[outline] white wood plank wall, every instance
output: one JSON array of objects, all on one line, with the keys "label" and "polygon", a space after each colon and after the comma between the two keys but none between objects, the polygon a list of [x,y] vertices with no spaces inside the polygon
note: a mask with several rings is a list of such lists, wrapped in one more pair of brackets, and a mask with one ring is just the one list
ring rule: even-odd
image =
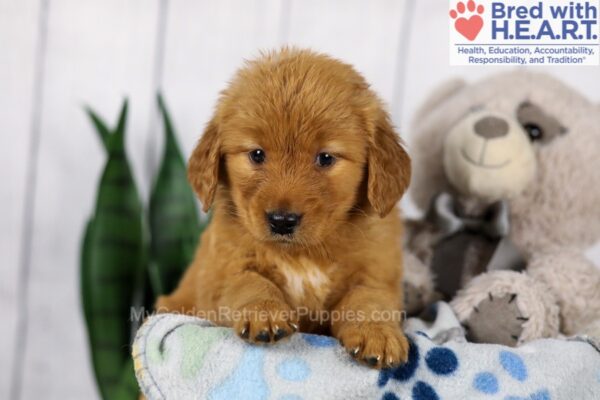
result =
[{"label": "white wood plank wall", "polygon": [[[447,2],[431,0],[0,0],[0,260],[0,399],[96,399],[88,357],[79,303],[78,258],[83,225],[91,211],[97,182],[104,160],[102,149],[81,107],[88,103],[109,119],[115,117],[124,95],[130,98],[130,117],[127,143],[137,181],[145,199],[161,146],[154,95],[160,87],[168,100],[186,155],[191,150],[211,112],[218,93],[243,59],[256,55],[259,50],[290,44],[321,50],[356,65],[389,104],[394,120],[404,134],[408,129],[411,115],[430,89],[452,75],[473,79],[495,72],[500,68],[449,67],[447,60]],[[600,67],[545,68],[600,102]],[[589,254],[600,261],[598,248]]]}]

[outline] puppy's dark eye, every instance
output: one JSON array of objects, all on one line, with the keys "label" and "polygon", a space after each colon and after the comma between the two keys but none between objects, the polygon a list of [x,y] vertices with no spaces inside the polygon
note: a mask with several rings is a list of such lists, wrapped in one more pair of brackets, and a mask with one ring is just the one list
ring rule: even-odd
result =
[{"label": "puppy's dark eye", "polygon": [[328,167],[334,164],[335,162],[335,157],[332,155],[328,153],[324,152],[318,154],[316,160],[316,164],[320,167]]},{"label": "puppy's dark eye", "polygon": [[544,133],[542,128],[538,125],[534,123],[527,123],[522,127],[525,129],[529,136],[531,141],[537,141],[543,139]]},{"label": "puppy's dark eye", "polygon": [[261,149],[257,149],[250,151],[248,154],[250,159],[252,163],[256,164],[260,164],[264,163],[265,159],[265,152]]}]

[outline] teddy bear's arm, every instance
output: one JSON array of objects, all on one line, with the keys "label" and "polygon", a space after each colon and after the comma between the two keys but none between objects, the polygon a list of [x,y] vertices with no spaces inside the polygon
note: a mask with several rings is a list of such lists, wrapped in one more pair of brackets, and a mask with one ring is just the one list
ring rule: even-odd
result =
[{"label": "teddy bear's arm", "polygon": [[534,254],[531,258],[528,267],[528,272],[533,278],[544,282],[554,293],[560,308],[561,324],[561,331],[567,335],[584,334],[600,337],[600,270],[577,249],[569,248],[558,248]]},{"label": "teddy bear's arm", "polygon": [[412,316],[418,314],[428,305],[432,302],[431,299],[434,298],[434,287],[430,269],[420,260],[408,250],[404,249],[404,258],[403,288],[404,298],[404,309],[408,315]]},{"label": "teddy bear's arm", "polygon": [[404,247],[416,257],[425,265],[431,265],[434,248],[439,240],[440,236],[438,232],[432,224],[423,219],[408,219],[404,221],[405,230],[404,241]]},{"label": "teddy bear's arm", "polygon": [[467,331],[467,336],[470,341],[482,343],[493,343],[511,346],[516,346],[528,341],[545,337],[554,337],[558,335],[559,321],[559,312],[555,297],[549,287],[542,282],[531,277],[528,273],[505,270],[497,270],[484,273],[474,278],[461,290],[457,294],[451,303],[452,308]]},{"label": "teddy bear's arm", "polygon": [[430,265],[433,254],[433,248],[438,239],[438,236],[432,226],[424,220],[408,219],[405,222],[404,251],[404,268],[403,287],[405,295],[404,303],[406,312],[410,315],[416,315],[429,305],[437,300],[439,296],[434,292],[434,280]]}]

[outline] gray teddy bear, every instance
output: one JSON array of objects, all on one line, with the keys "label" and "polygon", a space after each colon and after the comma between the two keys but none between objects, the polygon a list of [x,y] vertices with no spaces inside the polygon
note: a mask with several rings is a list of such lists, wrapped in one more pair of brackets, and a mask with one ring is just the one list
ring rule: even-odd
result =
[{"label": "gray teddy bear", "polygon": [[469,340],[515,346],[536,338],[578,334],[586,334],[600,337],[600,271],[582,253],[600,238],[600,109],[576,91],[547,75],[520,70],[493,76],[474,84],[456,80],[445,83],[434,92],[416,114],[411,145],[414,170],[410,195],[425,215],[421,219],[407,221],[405,276],[406,309],[413,314],[439,298],[447,299],[465,327]]}]

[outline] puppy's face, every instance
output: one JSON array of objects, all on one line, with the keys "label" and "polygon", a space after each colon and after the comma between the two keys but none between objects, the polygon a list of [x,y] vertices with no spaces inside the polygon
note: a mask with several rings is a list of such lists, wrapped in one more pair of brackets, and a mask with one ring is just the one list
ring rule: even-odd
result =
[{"label": "puppy's face", "polygon": [[363,179],[367,145],[365,135],[361,134],[359,122],[345,103],[339,110],[331,110],[319,116],[309,115],[293,119],[283,110],[259,111],[260,104],[249,102],[247,112],[256,115],[263,111],[262,117],[246,120],[243,115],[235,114],[228,122],[223,124],[222,145],[231,197],[241,223],[259,240],[308,244],[321,241],[346,219],[349,211],[357,204],[360,185]]},{"label": "puppy's face", "polygon": [[323,56],[305,52],[283,51],[251,63],[241,70],[221,98],[217,111],[190,161],[189,176],[206,209],[211,204],[217,185],[221,194],[217,199],[224,200],[223,209],[239,221],[243,228],[260,241],[291,245],[309,246],[323,242],[345,224],[353,213],[376,212],[382,216],[388,213],[406,188],[410,174],[408,157],[400,145],[379,102],[360,76],[349,66]]}]

